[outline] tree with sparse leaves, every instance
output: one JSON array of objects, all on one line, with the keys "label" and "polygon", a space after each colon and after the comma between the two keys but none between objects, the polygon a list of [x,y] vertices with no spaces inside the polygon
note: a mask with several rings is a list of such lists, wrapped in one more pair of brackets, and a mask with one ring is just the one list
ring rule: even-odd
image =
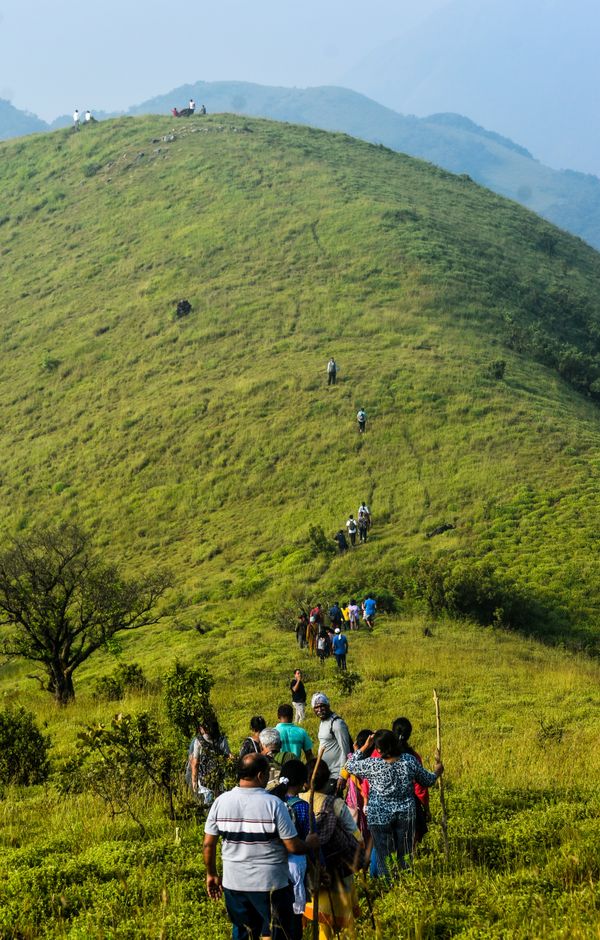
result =
[{"label": "tree with sparse leaves", "polygon": [[57,526],[41,528],[21,538],[15,538],[9,548],[0,554],[0,615],[1,649],[7,657],[20,657],[40,665],[45,675],[35,676],[62,706],[74,699],[73,675],[76,669],[117,634],[157,622],[161,616],[155,606],[170,584],[170,577],[162,571],[138,580],[126,580],[115,566],[104,563],[93,549],[90,536],[76,525],[65,523]]}]

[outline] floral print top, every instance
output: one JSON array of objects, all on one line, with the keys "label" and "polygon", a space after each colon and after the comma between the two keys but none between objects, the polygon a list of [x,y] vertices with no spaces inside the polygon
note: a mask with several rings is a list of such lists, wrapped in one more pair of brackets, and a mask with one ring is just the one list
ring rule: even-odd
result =
[{"label": "floral print top", "polygon": [[436,781],[436,775],[428,771],[410,754],[404,754],[396,760],[389,762],[380,758],[367,758],[358,750],[346,763],[345,769],[350,773],[367,780],[369,784],[369,799],[367,810],[369,826],[387,826],[395,815],[404,815],[410,823],[415,818],[415,800],[414,785],[415,781],[425,787],[431,787]]}]

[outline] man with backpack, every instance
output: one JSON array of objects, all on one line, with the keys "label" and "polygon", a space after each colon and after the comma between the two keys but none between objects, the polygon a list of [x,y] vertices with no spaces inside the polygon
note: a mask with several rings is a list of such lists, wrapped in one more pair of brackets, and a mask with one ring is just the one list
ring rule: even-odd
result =
[{"label": "man with backpack", "polygon": [[366,412],[361,407],[357,413],[357,417],[358,429],[359,433],[364,433],[366,426],[366,417],[367,419]]},{"label": "man with backpack", "polygon": [[357,523],[352,514],[347,521],[346,526],[348,533],[352,546],[356,545]]},{"label": "man with backpack", "polygon": [[336,661],[338,669],[344,671],[347,669],[346,660],[346,656],[348,649],[348,640],[346,635],[342,633],[339,627],[336,627],[334,637],[332,641],[332,648]]},{"label": "man with backpack", "polygon": [[327,368],[328,382],[328,386],[336,384],[337,366],[334,358],[332,357],[328,360]]},{"label": "man with backpack", "polygon": [[316,716],[320,722],[318,733],[319,744],[323,751],[322,759],[327,765],[330,771],[331,779],[330,788],[331,792],[341,792],[346,784],[340,773],[345,764],[348,756],[353,750],[352,742],[348,728],[344,720],[331,709],[328,697],[323,692],[317,692],[312,696],[311,705]]},{"label": "man with backpack", "polygon": [[335,601],[331,607],[328,613],[331,625],[334,629],[338,627],[341,628],[343,623],[343,616],[342,611],[340,607],[339,602]]}]

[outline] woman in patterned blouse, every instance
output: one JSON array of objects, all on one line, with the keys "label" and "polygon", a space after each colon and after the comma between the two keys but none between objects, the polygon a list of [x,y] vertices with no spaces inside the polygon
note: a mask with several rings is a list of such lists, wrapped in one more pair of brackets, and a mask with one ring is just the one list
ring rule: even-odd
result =
[{"label": "woman in patterned blouse", "polygon": [[[414,782],[430,788],[443,772],[443,765],[436,759],[433,774],[422,767],[411,753],[405,752],[402,745],[392,731],[381,730],[369,737],[363,746],[346,762],[345,769],[350,773],[367,780],[369,784],[369,800],[367,810],[368,823],[373,839],[379,870],[389,877],[386,860],[395,853],[400,867],[406,868],[411,859],[414,842],[415,816]],[[381,758],[366,758],[366,753],[374,745],[380,754]]]}]

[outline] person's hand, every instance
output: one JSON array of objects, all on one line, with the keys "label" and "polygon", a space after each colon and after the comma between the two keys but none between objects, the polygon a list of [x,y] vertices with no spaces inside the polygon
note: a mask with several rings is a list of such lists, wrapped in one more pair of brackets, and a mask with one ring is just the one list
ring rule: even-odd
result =
[{"label": "person's hand", "polygon": [[434,764],[434,772],[436,775],[438,777],[442,775],[444,771],[444,766],[440,760],[436,757]]},{"label": "person's hand", "polygon": [[222,885],[220,876],[207,874],[206,879],[206,884],[207,892],[210,898],[216,900],[222,896]]},{"label": "person's hand", "polygon": [[361,749],[363,753],[365,752],[374,746],[375,733],[370,734],[365,743]]},{"label": "person's hand", "polygon": [[344,791],[346,784],[346,780],[342,778],[338,778],[336,788],[335,794],[337,797],[341,797]]}]

